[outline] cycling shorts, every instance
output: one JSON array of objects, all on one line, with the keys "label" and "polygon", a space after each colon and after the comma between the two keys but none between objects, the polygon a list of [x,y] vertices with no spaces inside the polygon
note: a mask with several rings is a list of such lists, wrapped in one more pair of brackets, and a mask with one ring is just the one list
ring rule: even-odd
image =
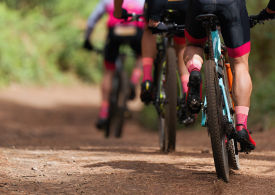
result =
[{"label": "cycling shorts", "polygon": [[234,58],[240,57],[250,52],[250,27],[248,15],[245,0],[190,0],[189,2],[187,14],[186,19],[186,24],[185,35],[189,42],[196,45],[200,45],[205,43],[207,39],[206,31],[200,22],[196,22],[195,20],[198,15],[205,14],[214,14],[218,17],[221,29],[221,32],[226,46],[227,46],[229,57]]},{"label": "cycling shorts", "polygon": [[[167,21],[163,18],[169,18],[169,23],[175,23],[179,25],[184,25],[185,23],[185,19],[187,11],[188,5],[189,0],[175,0],[171,1],[168,0],[168,2],[165,7],[165,9],[162,14],[160,22],[161,21],[165,22]],[[146,0],[144,7],[144,16],[147,21],[148,22],[151,17],[152,10],[153,6],[153,2],[157,0]],[[178,38],[180,37],[185,37],[185,34],[183,33],[176,33],[176,35],[175,39],[181,40]],[[176,11],[176,13],[170,12],[168,11],[171,10]]]},{"label": "cycling shorts", "polygon": [[115,62],[119,54],[119,49],[122,44],[129,44],[132,49],[137,56],[141,55],[141,41],[143,33],[143,30],[139,28],[132,26],[131,27],[131,28],[135,27],[136,32],[135,34],[128,36],[117,35],[116,31],[116,27],[112,28],[110,28],[106,42],[105,49],[104,57],[105,61],[105,68],[109,70],[114,70],[115,68]]}]

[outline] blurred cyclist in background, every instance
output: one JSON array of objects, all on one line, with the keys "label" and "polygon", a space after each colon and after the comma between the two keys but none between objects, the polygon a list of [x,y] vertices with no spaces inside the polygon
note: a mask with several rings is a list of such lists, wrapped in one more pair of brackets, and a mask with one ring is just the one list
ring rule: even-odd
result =
[{"label": "blurred cyclist in background", "polygon": [[[146,23],[142,40],[142,54],[143,60],[142,58],[143,66],[143,81],[141,85],[141,93],[140,97],[143,102],[149,102],[154,99],[153,95],[153,87],[152,70],[154,59],[156,55],[156,36],[152,34],[151,30],[148,27],[148,22],[152,21],[151,19],[158,21],[160,21],[162,17],[163,12],[161,12],[157,15],[152,16],[152,11],[154,11],[154,3],[158,5],[158,2],[153,0],[146,0],[144,7],[144,16],[146,20]],[[178,58],[178,66],[179,72],[181,76],[181,80],[183,88],[183,92],[185,95],[188,89],[187,84],[189,80],[189,73],[185,66],[184,61],[182,57],[186,47],[185,37],[184,33],[177,33],[174,37],[174,47],[176,51],[176,54]],[[185,18],[187,11],[188,4],[188,0],[183,1],[181,0],[174,0],[169,2],[163,7],[167,10],[172,10],[177,11],[181,15],[177,18],[173,17],[174,22],[180,25],[185,24]],[[121,18],[125,17],[124,13],[121,9],[122,0],[115,0],[116,6],[116,10],[114,14],[116,18]],[[183,115],[187,117],[187,112]]]},{"label": "blurred cyclist in background", "polygon": [[[135,85],[138,84],[140,78],[142,74],[141,65],[141,40],[143,32],[144,23],[140,22],[124,22],[128,17],[126,16],[122,19],[118,19],[113,16],[114,8],[114,0],[101,0],[96,7],[90,16],[87,23],[88,28],[85,33],[85,39],[83,47],[88,50],[93,50],[93,46],[89,39],[98,20],[102,17],[104,13],[108,14],[107,26],[109,31],[106,43],[104,54],[104,65],[105,69],[103,77],[102,86],[102,101],[98,120],[96,126],[101,130],[106,123],[108,118],[109,106],[109,99],[111,88],[111,84],[113,75],[115,68],[115,61],[119,54],[119,48],[121,44],[128,43],[134,51],[136,55],[136,67],[133,69],[131,77],[131,85],[130,99],[135,99]],[[122,6],[124,13],[131,13],[142,14],[143,10],[144,0],[125,0]]]},{"label": "blurred cyclist in background", "polygon": [[[141,100],[146,102],[147,101],[152,101],[153,97],[152,88],[153,88],[152,84],[152,78],[151,74],[153,63],[153,59],[155,58],[156,50],[156,37],[152,33],[152,32],[148,27],[148,23],[151,18],[151,14],[153,7],[153,0],[146,0],[144,8],[144,16],[147,21],[142,40],[143,67],[143,71],[144,75],[143,78],[143,82],[141,86]],[[182,57],[186,47],[185,37],[184,32],[177,33],[174,37],[174,45],[178,59],[178,66],[181,77],[183,88],[183,92],[186,93],[188,88],[187,85],[189,78],[189,73],[186,68]],[[172,0],[174,1],[169,1],[165,7],[165,11],[169,9],[174,11],[178,11],[180,16],[177,18],[173,17],[173,22],[179,25],[185,24],[185,18],[187,10],[188,4],[188,0],[184,1],[178,0]],[[153,19],[160,21],[163,15],[160,15]],[[150,85],[149,89],[145,87]]]}]

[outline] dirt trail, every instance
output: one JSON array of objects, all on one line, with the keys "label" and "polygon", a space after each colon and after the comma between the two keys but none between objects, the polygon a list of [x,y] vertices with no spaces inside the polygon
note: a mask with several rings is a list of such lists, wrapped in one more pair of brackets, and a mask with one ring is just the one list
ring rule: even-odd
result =
[{"label": "dirt trail", "polygon": [[[135,120],[136,112],[132,120],[127,121],[125,132],[122,139],[104,139],[103,134],[95,129],[94,125],[99,107],[99,91],[97,87],[50,88],[44,89],[13,87],[0,93],[0,194],[79,194],[83,193],[90,194],[275,194],[275,141],[275,130],[253,134],[258,144],[256,151],[248,155],[241,154],[241,171],[231,171],[230,183],[226,184],[222,181],[217,180],[211,153],[203,153],[202,151],[210,151],[210,141],[205,130],[201,131],[179,131],[177,135],[177,151],[169,155],[159,152],[157,133],[148,131],[140,126]],[[141,108],[137,100],[130,107],[136,111]]]}]

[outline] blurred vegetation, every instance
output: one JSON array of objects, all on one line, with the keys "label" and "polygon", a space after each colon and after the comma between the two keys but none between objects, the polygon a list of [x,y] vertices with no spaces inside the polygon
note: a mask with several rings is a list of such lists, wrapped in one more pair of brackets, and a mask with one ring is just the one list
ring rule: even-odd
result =
[{"label": "blurred vegetation", "polygon": [[[1,30],[0,35],[0,86],[4,86],[14,82],[19,83],[26,83],[45,84],[49,82],[66,82],[70,81],[76,77],[86,82],[99,82],[101,78],[102,66],[102,58],[94,53],[88,52],[82,49],[83,37],[83,32],[86,27],[86,21],[89,15],[97,3],[96,1],[61,1],[49,0],[45,1],[37,0],[0,0],[0,26]],[[104,23],[100,23],[94,34],[98,42],[102,49],[106,32]]]},{"label": "blurred vegetation", "polygon": [[[76,78],[88,83],[100,83],[102,72],[102,57],[96,54],[82,50],[83,37],[83,33],[86,27],[86,21],[89,15],[99,0],[63,1],[49,0],[45,1],[37,0],[0,0],[0,80],[0,87],[6,86],[12,83],[20,83],[27,84],[31,83],[40,84],[46,84],[49,82],[58,82],[67,83]],[[275,93],[274,87],[275,79],[275,66],[273,65],[275,60],[275,27],[274,29],[275,21],[265,22],[265,25],[258,25],[251,29],[251,53],[249,61],[250,65],[250,71],[253,83],[253,88],[249,120],[250,128],[253,129],[256,124],[260,124],[259,128],[266,129],[275,126],[275,121],[271,120],[275,117],[275,103],[272,98]],[[99,48],[103,48],[106,36],[105,17],[98,24],[93,34],[92,40]],[[145,108],[142,112],[143,123],[155,129],[157,124],[156,112],[152,106]],[[265,8],[269,0],[251,0],[246,2],[249,14],[258,14],[261,9]]]}]

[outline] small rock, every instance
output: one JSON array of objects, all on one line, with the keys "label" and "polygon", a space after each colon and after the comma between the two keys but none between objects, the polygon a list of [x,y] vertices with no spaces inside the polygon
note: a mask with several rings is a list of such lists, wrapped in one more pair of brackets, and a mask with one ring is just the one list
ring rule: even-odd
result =
[{"label": "small rock", "polygon": [[36,171],[39,170],[35,167],[32,167],[31,171],[32,170]]},{"label": "small rock", "polygon": [[15,149],[15,146],[12,146],[13,149]]},{"label": "small rock", "polygon": [[210,150],[208,148],[204,148],[204,150],[203,148],[201,152],[204,153],[210,153]]},{"label": "small rock", "polygon": [[71,176],[73,174],[71,173],[67,173],[68,176]]}]

